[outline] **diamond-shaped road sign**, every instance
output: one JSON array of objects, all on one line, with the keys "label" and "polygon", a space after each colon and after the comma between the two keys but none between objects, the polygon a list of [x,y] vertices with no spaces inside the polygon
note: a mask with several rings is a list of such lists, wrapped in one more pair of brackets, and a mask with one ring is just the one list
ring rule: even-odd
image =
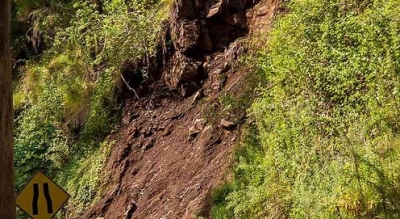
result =
[{"label": "diamond-shaped road sign", "polygon": [[16,200],[16,204],[25,212],[34,219],[51,219],[60,209],[66,202],[70,196],[66,192],[40,171],[39,170],[25,186],[17,196]]}]

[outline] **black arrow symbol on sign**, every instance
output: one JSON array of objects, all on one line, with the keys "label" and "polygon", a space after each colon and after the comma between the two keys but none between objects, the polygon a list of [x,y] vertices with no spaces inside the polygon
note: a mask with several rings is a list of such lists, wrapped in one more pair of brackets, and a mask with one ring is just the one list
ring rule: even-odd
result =
[{"label": "black arrow symbol on sign", "polygon": [[48,214],[52,214],[53,212],[53,208],[52,201],[50,195],[48,183],[44,183],[43,185],[44,193],[47,204],[47,208]]},{"label": "black arrow symbol on sign", "polygon": [[[48,214],[52,214],[53,212],[53,207],[51,198],[49,190],[49,186],[48,183],[43,183],[43,190],[47,205],[47,212]],[[33,215],[38,215],[38,206],[39,192],[39,188],[38,184],[33,184],[33,196],[32,207]]]},{"label": "black arrow symbol on sign", "polygon": [[33,184],[33,196],[32,207],[33,215],[38,215],[38,203],[39,193],[39,189],[38,184]]}]

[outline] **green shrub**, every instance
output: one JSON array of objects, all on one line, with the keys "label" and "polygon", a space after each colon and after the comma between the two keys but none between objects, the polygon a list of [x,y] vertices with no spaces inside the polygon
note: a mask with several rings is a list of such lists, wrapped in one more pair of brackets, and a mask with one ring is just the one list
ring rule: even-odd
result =
[{"label": "green shrub", "polygon": [[[68,138],[60,127],[61,125],[60,121],[62,116],[60,97],[57,93],[52,93],[51,90],[43,90],[42,97],[36,104],[27,106],[20,116],[16,119],[15,130],[15,165],[17,173],[17,187],[18,189],[39,169],[51,175],[58,171],[69,155]],[[47,86],[55,86],[50,81]]]},{"label": "green shrub", "polygon": [[400,94],[399,72],[400,68],[400,27],[397,15],[400,10],[400,5],[397,1],[315,0],[287,2],[290,13],[278,19],[269,38],[268,46],[259,61],[260,68],[265,74],[267,81],[261,93],[262,97],[253,104],[252,111],[255,116],[259,135],[259,144],[262,150],[243,144],[252,152],[251,163],[247,159],[249,152],[238,152],[239,159],[235,165],[232,192],[226,196],[225,210],[233,214],[233,218],[396,218],[400,216],[399,194],[400,176],[400,140],[399,136]]},{"label": "green shrub", "polygon": [[106,140],[99,145],[96,149],[91,151],[91,154],[84,158],[76,158],[69,162],[67,170],[58,175],[57,180],[69,193],[72,196],[68,206],[70,214],[68,217],[73,217],[85,210],[99,198],[106,182],[109,173],[103,170],[105,164],[115,142],[110,142]]},{"label": "green shrub", "polygon": [[125,0],[103,1],[103,14],[95,13],[92,2],[72,1],[23,1],[17,0],[16,15],[24,17],[22,13],[33,14],[35,28],[40,32],[51,30],[52,35],[47,35],[48,47],[40,56],[32,57],[21,70],[21,74],[14,85],[16,121],[15,151],[16,155],[15,164],[17,175],[17,191],[21,188],[36,170],[40,169],[52,177],[57,177],[60,184],[65,185],[72,196],[73,209],[79,212],[94,201],[98,177],[99,172],[108,155],[98,149],[106,136],[119,119],[119,105],[116,101],[116,85],[120,77],[119,70],[123,62],[148,56],[154,52],[157,36],[162,27],[161,23],[167,17],[165,11],[169,3],[162,1],[134,1],[129,9]]}]

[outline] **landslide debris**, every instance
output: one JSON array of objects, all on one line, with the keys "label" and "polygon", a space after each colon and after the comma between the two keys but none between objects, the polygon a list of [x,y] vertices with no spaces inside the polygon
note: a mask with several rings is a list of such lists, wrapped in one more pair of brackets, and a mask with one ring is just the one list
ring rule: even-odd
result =
[{"label": "landslide debris", "polygon": [[[268,29],[279,1],[246,1],[182,0],[175,3],[171,10],[170,19],[166,25],[158,51],[153,57],[126,67],[137,69],[149,65],[149,80],[140,84],[139,99],[127,89],[120,99],[123,104],[121,125],[109,138],[117,139],[104,170],[109,172],[109,178],[105,179],[107,186],[99,201],[77,218],[87,219],[108,218],[191,218],[199,213],[207,203],[212,189],[221,182],[230,163],[232,149],[241,126],[223,118],[216,111],[216,116],[221,118],[214,122],[205,118],[211,117],[209,110],[222,91],[229,91],[240,83],[248,71],[236,71],[233,67],[240,56],[246,52],[246,45],[236,40],[241,37],[251,37],[251,33]],[[124,75],[129,84],[129,75]]]}]

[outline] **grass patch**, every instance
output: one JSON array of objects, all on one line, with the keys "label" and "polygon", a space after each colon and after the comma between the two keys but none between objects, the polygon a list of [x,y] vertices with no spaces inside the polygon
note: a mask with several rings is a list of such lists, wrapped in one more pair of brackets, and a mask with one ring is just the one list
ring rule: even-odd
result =
[{"label": "grass patch", "polygon": [[399,191],[400,175],[397,170],[400,166],[400,131],[399,126],[400,104],[400,61],[400,28],[397,17],[400,7],[397,1],[308,0],[285,2],[290,12],[277,20],[269,38],[267,48],[262,51],[257,63],[266,80],[265,84],[261,87],[261,95],[252,105],[251,110],[256,122],[256,141],[241,144],[243,149],[236,152],[232,190],[216,204],[214,218],[400,218]]},{"label": "grass patch", "polygon": [[57,179],[71,196],[69,203],[68,210],[69,214],[68,217],[72,217],[77,215],[89,207],[99,199],[101,195],[108,178],[109,173],[104,171],[104,166],[115,142],[113,141],[110,142],[106,140],[90,155],[86,158],[72,161],[63,173],[58,175]]}]

